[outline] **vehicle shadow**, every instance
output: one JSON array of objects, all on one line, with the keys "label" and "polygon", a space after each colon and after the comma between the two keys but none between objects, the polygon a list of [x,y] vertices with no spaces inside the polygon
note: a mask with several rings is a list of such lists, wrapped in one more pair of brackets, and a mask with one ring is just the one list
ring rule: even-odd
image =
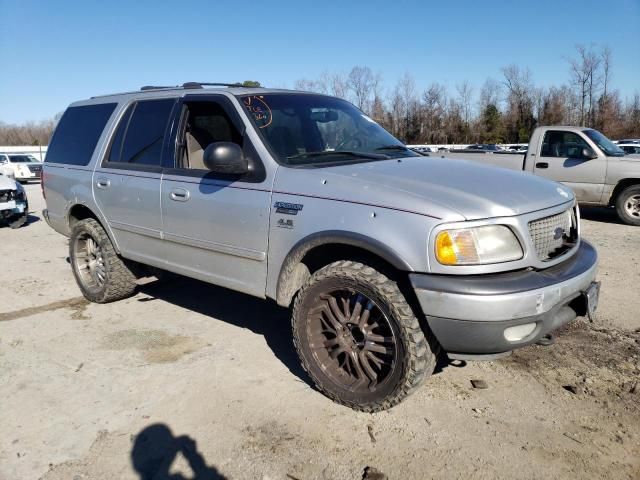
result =
[{"label": "vehicle shadow", "polygon": [[[289,370],[293,374],[312,388],[316,389],[308,375],[301,366],[293,342],[289,310],[279,306],[272,301],[257,298],[190,278],[168,273],[162,280],[149,282],[138,287],[138,291],[148,296],[147,298],[139,298],[138,302],[147,302],[159,299],[175,305],[251,331],[264,337],[267,344],[274,354]],[[451,360],[440,350],[433,375],[437,375],[449,367],[463,368],[467,362]]]},{"label": "vehicle shadow", "polygon": [[[313,387],[311,380],[301,366],[293,344],[290,316],[290,312],[286,309],[278,306],[273,301],[261,299],[186,277],[171,275],[165,279],[140,285],[138,290],[150,297],[157,298],[175,305],[251,331],[264,337],[267,344],[279,360],[298,378]],[[147,298],[140,298],[141,303],[150,300]]]},{"label": "vehicle shadow", "polygon": [[[27,220],[22,226],[22,228],[26,227],[30,225],[39,221],[40,221],[40,217],[35,215],[28,214],[27,219]],[[0,228],[5,228],[3,227],[9,228],[9,222],[6,220],[0,220]]]},{"label": "vehicle shadow", "polygon": [[580,215],[581,219],[606,223],[625,225],[618,217],[614,208],[606,207],[602,207],[580,206]]},{"label": "vehicle shadow", "polygon": [[[131,459],[133,467],[141,480],[187,480],[187,478],[195,480],[226,480],[225,476],[221,475],[214,466],[208,466],[204,458],[197,448],[196,441],[187,435],[175,437],[167,425],[158,423],[144,428],[136,437],[131,453]],[[193,475],[186,477],[179,473],[170,473],[171,467],[179,454],[183,455],[192,471]]]}]

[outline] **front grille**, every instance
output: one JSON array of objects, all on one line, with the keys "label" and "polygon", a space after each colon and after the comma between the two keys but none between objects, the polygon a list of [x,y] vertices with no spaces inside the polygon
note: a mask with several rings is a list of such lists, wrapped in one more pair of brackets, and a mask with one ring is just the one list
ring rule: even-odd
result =
[{"label": "front grille", "polygon": [[550,260],[564,253],[572,248],[576,244],[577,238],[577,223],[575,211],[572,208],[562,213],[529,222],[529,230],[538,258],[543,261]]},{"label": "front grille", "polygon": [[40,165],[28,165],[28,170],[29,168],[30,172],[40,175],[42,168],[42,166]]},{"label": "front grille", "polygon": [[0,190],[0,203],[5,203],[14,200],[14,191],[12,190]]}]

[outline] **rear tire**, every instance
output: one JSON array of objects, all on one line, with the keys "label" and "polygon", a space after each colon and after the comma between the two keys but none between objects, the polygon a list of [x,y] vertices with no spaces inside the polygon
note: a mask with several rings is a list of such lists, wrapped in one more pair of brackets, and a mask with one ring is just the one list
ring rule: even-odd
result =
[{"label": "rear tire", "polygon": [[621,221],[629,225],[640,226],[640,185],[631,185],[619,193],[616,199],[616,211],[618,216]]},{"label": "rear tire", "polygon": [[359,411],[374,412],[393,407],[414,391],[435,368],[436,357],[409,305],[395,282],[369,266],[351,261],[337,261],[315,272],[299,292],[294,303],[292,322],[294,343],[303,367],[321,392],[334,401]]},{"label": "rear tire", "polygon": [[100,224],[93,218],[77,221],[73,228],[69,244],[71,265],[77,283],[82,293],[89,301],[97,303],[106,303],[126,298],[134,294],[136,286],[136,277],[132,271],[117,254],[108,236]]}]

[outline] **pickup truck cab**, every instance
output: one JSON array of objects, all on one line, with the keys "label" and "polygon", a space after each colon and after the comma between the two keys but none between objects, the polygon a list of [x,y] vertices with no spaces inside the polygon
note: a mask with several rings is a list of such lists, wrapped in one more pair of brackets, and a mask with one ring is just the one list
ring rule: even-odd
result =
[{"label": "pickup truck cab", "polygon": [[291,311],[293,340],[302,364],[319,390],[337,402],[368,412],[392,407],[417,388],[434,369],[438,351],[458,359],[489,359],[535,342],[580,315],[593,315],[598,299],[597,252],[580,237],[580,213],[571,189],[545,179],[475,163],[425,157],[413,152],[350,103],[334,97],[295,91],[238,87],[206,88],[204,84],[191,83],[175,88],[152,87],[133,92],[97,97],[73,103],[64,113],[53,136],[44,165],[43,184],[47,205],[44,217],[53,229],[69,237],[69,260],[81,292],[91,301],[105,304],[134,294],[137,278],[162,269],[273,301]]},{"label": "pickup truck cab", "polygon": [[456,159],[474,160],[516,170],[523,170],[565,184],[573,190],[580,204],[614,207],[621,221],[630,225],[640,225],[640,157],[626,155],[623,150],[598,131],[590,128],[565,126],[547,126],[536,128],[531,137],[526,155],[465,155],[461,153],[451,153],[446,156]]}]

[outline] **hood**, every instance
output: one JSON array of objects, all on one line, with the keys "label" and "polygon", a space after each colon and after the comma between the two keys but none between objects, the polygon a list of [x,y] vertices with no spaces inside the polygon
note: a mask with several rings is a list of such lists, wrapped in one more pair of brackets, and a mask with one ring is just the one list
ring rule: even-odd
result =
[{"label": "hood", "polygon": [[0,190],[12,190],[16,189],[16,184],[14,180],[5,175],[1,174],[0,175]]},{"label": "hood", "polygon": [[281,192],[342,200],[407,211],[451,221],[468,220],[518,215],[552,207],[572,200],[574,196],[571,190],[555,182],[526,173],[481,164],[476,162],[430,157],[412,157],[397,159],[319,168],[279,168],[274,190]]}]

